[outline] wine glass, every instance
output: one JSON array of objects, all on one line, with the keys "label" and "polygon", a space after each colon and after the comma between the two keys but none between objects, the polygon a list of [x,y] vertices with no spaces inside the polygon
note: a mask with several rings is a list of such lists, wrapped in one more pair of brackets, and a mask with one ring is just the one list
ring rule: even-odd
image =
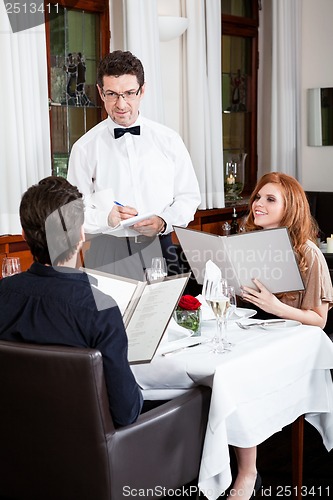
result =
[{"label": "wine glass", "polygon": [[155,269],[151,268],[146,268],[145,271],[145,277],[147,282],[149,283],[154,282],[163,281],[164,277],[164,274],[158,272],[157,273]]},{"label": "wine glass", "polygon": [[20,258],[18,257],[6,257],[3,259],[2,266],[2,277],[7,277],[21,272]]},{"label": "wine glass", "polygon": [[216,318],[217,331],[216,336],[216,340],[213,338],[213,346],[212,353],[221,354],[227,352],[223,342],[225,327],[225,319],[229,305],[229,299],[225,292],[226,288],[224,279],[212,280],[207,279],[204,284],[203,294],[207,303],[211,308]]},{"label": "wine glass", "polygon": [[[223,278],[221,278],[207,279],[205,276],[202,289],[202,294],[206,301],[208,306],[210,306],[209,301],[209,296],[210,298],[212,288],[214,283],[220,280],[222,288],[227,286],[227,280]],[[218,329],[217,329],[215,334],[210,343],[214,344],[218,343],[219,334],[218,333]]]},{"label": "wine glass", "polygon": [[167,276],[167,269],[166,262],[165,258],[161,257],[154,257],[156,258],[152,258],[151,269],[151,276],[152,280],[161,279],[162,279]]},{"label": "wine glass", "polygon": [[228,321],[229,319],[235,311],[237,306],[237,301],[236,297],[235,288],[232,286],[225,286],[224,288],[224,292],[227,297],[229,301],[229,306],[226,312],[226,314],[224,318],[224,336],[223,341],[225,349],[230,350],[233,346],[234,345],[227,340],[228,325]]}]

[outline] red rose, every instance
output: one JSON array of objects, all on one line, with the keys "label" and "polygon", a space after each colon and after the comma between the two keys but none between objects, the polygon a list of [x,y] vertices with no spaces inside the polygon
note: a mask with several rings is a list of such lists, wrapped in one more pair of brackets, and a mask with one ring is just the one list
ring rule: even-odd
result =
[{"label": "red rose", "polygon": [[201,304],[196,298],[190,295],[183,295],[179,301],[178,306],[179,308],[189,310],[196,310],[200,308]]}]

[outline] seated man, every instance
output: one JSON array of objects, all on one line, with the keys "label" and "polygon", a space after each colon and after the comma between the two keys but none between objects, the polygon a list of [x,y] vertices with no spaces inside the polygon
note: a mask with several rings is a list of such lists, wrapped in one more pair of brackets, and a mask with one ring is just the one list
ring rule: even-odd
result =
[{"label": "seated man", "polygon": [[91,287],[87,275],[75,268],[77,257],[84,240],[84,210],[82,196],[78,189],[61,177],[49,177],[28,189],[22,198],[20,206],[20,217],[24,238],[27,242],[34,258],[34,262],[28,271],[0,280],[0,340],[44,344],[53,344],[93,348],[99,350],[103,356],[104,372],[109,399],[110,411],[115,425],[120,426],[128,425],[136,420],[142,408],[142,395],[129,366],[127,356],[127,338],[121,314],[118,307],[112,298]]}]

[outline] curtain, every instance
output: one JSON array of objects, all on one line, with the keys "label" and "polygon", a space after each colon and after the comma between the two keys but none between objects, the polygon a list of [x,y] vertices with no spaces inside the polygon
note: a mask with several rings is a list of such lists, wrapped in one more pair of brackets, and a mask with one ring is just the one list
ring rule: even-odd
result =
[{"label": "curtain", "polygon": [[0,128],[1,175],[0,194],[0,234],[21,234],[21,229],[18,213],[21,197],[26,189],[51,173],[50,140],[48,105],[47,72],[45,30],[43,25],[13,34],[10,25],[3,3],[0,3],[0,65],[1,69],[0,88],[1,109]]},{"label": "curtain", "polygon": [[[183,49],[182,58],[182,95],[181,110],[183,121],[180,132],[192,159],[200,187],[202,200],[200,208],[224,208],[224,194],[222,138],[221,59],[221,15],[220,0],[181,0],[181,15],[188,18],[189,26],[182,38]],[[141,107],[143,115],[164,124],[164,108],[161,77],[157,7],[157,0],[122,0],[123,27],[114,26],[114,36],[111,40],[111,50],[120,49],[129,50],[139,57],[145,67],[146,91]],[[111,0],[111,18],[120,13],[118,2]]]},{"label": "curtain", "polygon": [[[120,30],[118,26],[115,31],[122,32],[114,42],[111,37],[111,50],[121,49],[130,51],[141,60],[144,68],[146,85],[145,96],[140,106],[143,115],[146,117],[164,124],[164,109],[162,99],[162,87],[160,61],[158,22],[157,4],[156,0],[122,0],[122,9],[123,25]],[[111,11],[116,15],[115,8],[119,9],[119,5],[111,0]]]},{"label": "curtain", "polygon": [[284,172],[299,179],[301,171],[301,132],[300,128],[301,90],[300,82],[301,76],[301,0],[262,0],[263,9],[260,32],[260,54],[261,64],[259,68],[259,74],[258,115],[258,147],[259,161],[258,172],[259,176],[268,171],[277,171]]},{"label": "curtain", "polygon": [[182,15],[188,18],[189,23],[184,38],[184,69],[183,110],[184,124],[183,137],[191,156],[200,186],[202,201],[199,208],[203,209],[218,208],[224,207],[224,188],[222,134],[221,57],[221,11],[220,0],[182,0]]}]

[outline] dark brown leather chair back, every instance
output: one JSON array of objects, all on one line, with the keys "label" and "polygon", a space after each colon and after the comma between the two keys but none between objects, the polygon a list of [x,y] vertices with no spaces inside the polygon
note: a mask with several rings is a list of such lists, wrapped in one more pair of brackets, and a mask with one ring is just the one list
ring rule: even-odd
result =
[{"label": "dark brown leather chair back", "polygon": [[128,497],[123,490],[124,486],[135,489],[160,487],[175,488],[195,479],[198,474],[209,408],[210,392],[209,388],[195,388],[184,395],[142,415],[134,424],[115,430],[109,411],[101,354],[96,350],[56,346],[41,346],[0,341],[0,497],[19,500],[120,500]]},{"label": "dark brown leather chair back", "polygon": [[37,496],[30,496],[28,492],[41,492],[38,498],[71,499],[95,498],[102,500],[109,498],[106,493],[110,488],[106,435],[115,431],[108,409],[106,390],[104,382],[102,361],[100,352],[85,349],[57,348],[2,342],[0,350],[0,399],[1,403],[0,448],[0,467],[1,473],[0,494],[20,499],[37,498]]}]

